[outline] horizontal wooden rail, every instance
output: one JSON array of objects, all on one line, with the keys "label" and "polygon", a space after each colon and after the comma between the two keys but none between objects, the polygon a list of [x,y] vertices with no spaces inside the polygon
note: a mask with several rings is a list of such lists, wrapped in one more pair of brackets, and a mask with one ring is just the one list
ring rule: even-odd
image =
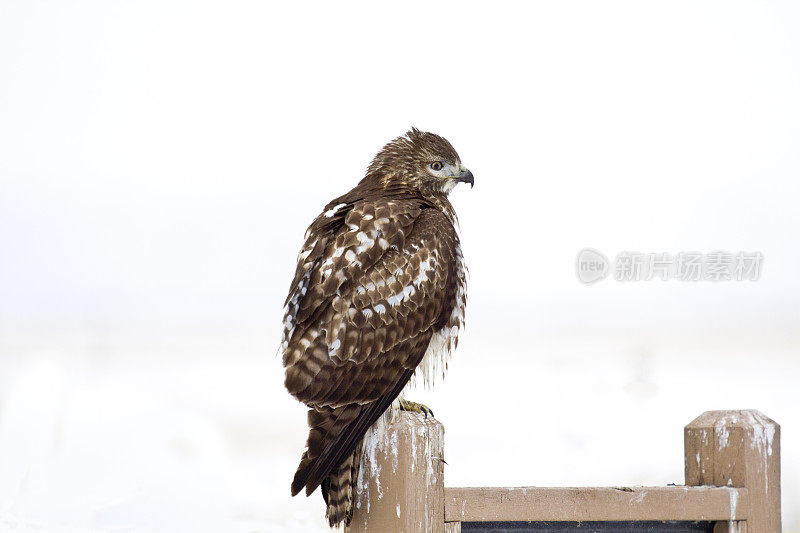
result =
[{"label": "horizontal wooden rail", "polygon": [[604,487],[552,488],[535,487],[501,488],[484,487],[478,488],[445,488],[445,522],[524,521],[625,521],[648,520],[679,520],[696,521],[740,520],[748,518],[749,505],[747,489],[726,487],[699,487],[670,486],[662,487],[608,488]]}]

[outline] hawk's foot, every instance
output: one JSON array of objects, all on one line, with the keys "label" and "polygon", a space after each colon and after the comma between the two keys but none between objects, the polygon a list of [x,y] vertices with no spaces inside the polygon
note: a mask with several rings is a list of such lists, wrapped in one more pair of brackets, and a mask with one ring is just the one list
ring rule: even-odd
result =
[{"label": "hawk's foot", "polygon": [[427,418],[429,415],[434,418],[433,411],[429,408],[423,404],[402,399],[399,402],[399,408],[403,411],[414,412],[422,414]]}]

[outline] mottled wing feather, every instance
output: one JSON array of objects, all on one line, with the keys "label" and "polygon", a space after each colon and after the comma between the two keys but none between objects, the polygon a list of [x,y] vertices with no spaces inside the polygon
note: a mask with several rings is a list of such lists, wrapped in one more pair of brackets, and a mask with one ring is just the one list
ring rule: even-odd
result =
[{"label": "mottled wing feather", "polygon": [[[405,343],[424,332],[432,333],[442,321],[454,270],[457,242],[455,231],[444,216],[433,208],[420,212],[404,241],[388,247],[369,268],[352,271],[330,298],[321,298],[313,288],[305,295],[327,304],[313,314],[314,320],[304,323],[298,320],[284,355],[287,389],[300,400],[310,405],[332,406],[373,401],[385,393],[405,369],[413,369],[420,362],[412,359]],[[322,264],[328,263],[328,258],[318,261]]]},{"label": "mottled wing feather", "polygon": [[284,354],[290,354],[289,343],[294,335],[312,323],[318,314],[326,309],[342,286],[365,272],[391,247],[400,247],[421,211],[418,202],[383,201],[342,203],[338,209],[331,208],[315,219],[308,231],[306,240],[298,258],[298,266],[285,305],[284,333],[283,344]]}]

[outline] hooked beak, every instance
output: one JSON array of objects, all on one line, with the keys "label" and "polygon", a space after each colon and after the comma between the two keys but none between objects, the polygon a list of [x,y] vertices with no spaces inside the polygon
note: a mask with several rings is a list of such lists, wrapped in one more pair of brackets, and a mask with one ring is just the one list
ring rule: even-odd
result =
[{"label": "hooked beak", "polygon": [[457,179],[457,181],[467,183],[469,184],[472,189],[474,186],[474,177],[471,171],[467,169],[464,169],[461,174]]}]

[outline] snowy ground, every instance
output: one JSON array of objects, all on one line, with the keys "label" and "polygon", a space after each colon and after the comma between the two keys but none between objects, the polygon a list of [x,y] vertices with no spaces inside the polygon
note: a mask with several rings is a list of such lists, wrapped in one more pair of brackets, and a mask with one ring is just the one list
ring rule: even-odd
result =
[{"label": "snowy ground", "polygon": [[[305,439],[304,410],[283,391],[280,364],[270,343],[258,336],[209,334],[199,337],[115,337],[102,341],[73,338],[7,339],[2,346],[3,373],[0,377],[0,530],[73,532],[78,531],[325,531],[321,496],[289,498],[288,486]],[[782,424],[784,531],[800,531],[800,450],[796,384],[798,339],[776,332],[731,332],[723,344],[684,336],[680,342],[643,333],[613,336],[537,332],[527,344],[466,337],[445,381],[432,394],[422,390],[410,396],[429,404],[446,427],[447,485],[622,485],[682,483],[682,426],[706,409],[758,408]]]}]

